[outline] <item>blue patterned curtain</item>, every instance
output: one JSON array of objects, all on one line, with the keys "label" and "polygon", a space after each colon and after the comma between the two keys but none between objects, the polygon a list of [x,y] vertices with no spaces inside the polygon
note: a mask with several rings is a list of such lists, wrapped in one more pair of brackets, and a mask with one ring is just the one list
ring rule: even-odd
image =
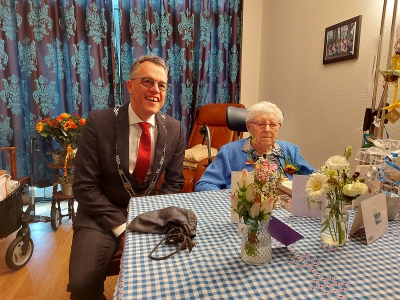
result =
[{"label": "blue patterned curtain", "polygon": [[[0,146],[17,145],[18,177],[30,175],[30,138],[38,135],[35,129],[36,121],[46,117],[54,117],[63,112],[76,113],[85,117],[90,110],[103,109],[114,105],[114,90],[112,60],[112,0],[1,0],[0,5],[0,81]],[[51,159],[43,147],[34,158],[42,163],[35,169],[37,180],[50,175],[46,173],[45,165]],[[0,166],[8,164],[7,157],[1,157]],[[44,145],[40,139],[36,144],[40,147]],[[59,146],[53,142],[53,148]]]},{"label": "blue patterned curtain", "polygon": [[[129,77],[129,67],[136,58],[144,54],[152,53],[164,58],[170,70],[169,77],[169,86],[163,111],[181,121],[185,129],[187,140],[198,108],[207,103],[239,103],[240,97],[240,74],[239,70],[241,53],[242,13],[242,0],[119,0],[120,53],[121,81],[124,86]],[[129,95],[123,85],[123,102],[129,101]]]},{"label": "blue patterned curtain", "polygon": [[[169,87],[163,111],[181,121],[186,131],[187,140],[198,108],[207,103],[240,103],[240,70],[242,15],[242,0],[118,0],[118,7],[115,12],[117,22],[114,27],[113,0],[0,0],[0,108],[0,146],[17,146],[18,173],[20,178],[31,174],[30,139],[38,135],[34,127],[39,119],[56,116],[63,112],[76,113],[84,117],[92,110],[102,109],[130,101],[125,86],[131,63],[140,55],[153,53],[164,58],[170,68]],[[53,173],[44,166],[52,159],[46,152],[45,142],[41,139],[35,142],[40,149],[34,156],[35,163],[34,172],[37,181],[49,178]],[[0,169],[10,164],[6,157],[0,157]],[[53,142],[50,146],[57,148],[57,144]]]}]

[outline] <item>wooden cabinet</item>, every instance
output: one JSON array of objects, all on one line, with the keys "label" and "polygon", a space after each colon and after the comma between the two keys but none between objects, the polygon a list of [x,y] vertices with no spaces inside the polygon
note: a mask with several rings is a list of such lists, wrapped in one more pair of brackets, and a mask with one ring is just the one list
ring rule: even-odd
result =
[{"label": "wooden cabinet", "polygon": [[[47,167],[54,170],[54,183],[52,196],[51,215],[52,220],[51,225],[53,230],[57,230],[61,223],[61,219],[66,216],[73,221],[75,216],[74,201],[74,197],[72,193],[68,195],[63,194],[61,190],[58,190],[59,185],[57,184],[59,181],[59,177],[63,175],[64,169],[64,165],[56,163],[48,163]],[[67,211],[64,215],[60,205],[61,201],[67,201]],[[73,173],[74,165],[67,165],[67,172]]]}]

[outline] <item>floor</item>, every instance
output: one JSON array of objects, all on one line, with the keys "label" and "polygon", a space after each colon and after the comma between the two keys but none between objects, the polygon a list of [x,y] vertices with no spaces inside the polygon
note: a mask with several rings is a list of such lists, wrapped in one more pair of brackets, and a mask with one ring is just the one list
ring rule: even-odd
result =
[{"label": "floor", "polygon": [[[69,294],[66,290],[68,279],[68,269],[70,249],[72,240],[72,221],[64,216],[62,223],[57,231],[52,230],[50,222],[41,222],[29,224],[31,235],[34,245],[34,249],[32,257],[27,264],[22,269],[15,271],[8,268],[5,262],[5,255],[8,247],[15,238],[15,232],[3,239],[0,239],[0,299],[10,299],[39,300],[48,299],[50,300],[69,299]],[[36,216],[50,216],[51,201],[42,201],[35,204],[36,212]],[[107,278],[105,285],[105,295],[107,299],[112,299],[117,278],[117,276]],[[61,208],[65,214],[67,210],[66,203],[62,203]]]}]

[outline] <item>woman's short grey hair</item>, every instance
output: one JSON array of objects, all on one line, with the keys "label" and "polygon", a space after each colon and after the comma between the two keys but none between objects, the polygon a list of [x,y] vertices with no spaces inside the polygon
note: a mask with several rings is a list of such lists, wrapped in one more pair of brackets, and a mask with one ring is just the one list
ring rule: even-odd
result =
[{"label": "woman's short grey hair", "polygon": [[151,62],[163,68],[168,76],[168,68],[165,62],[162,58],[155,55],[143,55],[139,57],[132,63],[132,64],[130,68],[130,76],[132,77],[137,69],[138,69],[139,65],[147,61]]},{"label": "woman's short grey hair", "polygon": [[278,106],[272,103],[267,101],[263,101],[253,105],[248,108],[246,112],[246,122],[253,120],[256,117],[261,115],[265,117],[272,117],[278,120],[278,121],[282,126],[284,118],[282,111],[278,108]]}]

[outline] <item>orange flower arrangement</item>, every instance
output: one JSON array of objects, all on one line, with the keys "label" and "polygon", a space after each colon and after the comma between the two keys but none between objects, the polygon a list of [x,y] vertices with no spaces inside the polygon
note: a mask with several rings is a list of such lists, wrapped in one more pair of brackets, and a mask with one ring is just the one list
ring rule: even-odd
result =
[{"label": "orange flower arrangement", "polygon": [[81,132],[81,130],[86,121],[84,118],[80,117],[77,114],[71,115],[65,112],[54,118],[45,118],[38,121],[36,125],[36,129],[41,136],[54,138],[53,139],[57,142],[63,147],[67,147],[67,145],[71,145],[72,149],[76,149]]},{"label": "orange flower arrangement", "polygon": [[65,112],[54,118],[46,118],[38,121],[36,125],[36,129],[41,136],[52,138],[60,144],[61,148],[60,152],[61,156],[61,161],[64,165],[64,176],[68,175],[67,174],[67,164],[72,163],[75,155],[75,149],[77,149],[78,143],[83,125],[85,124],[86,120],[76,114],[72,115]]}]

